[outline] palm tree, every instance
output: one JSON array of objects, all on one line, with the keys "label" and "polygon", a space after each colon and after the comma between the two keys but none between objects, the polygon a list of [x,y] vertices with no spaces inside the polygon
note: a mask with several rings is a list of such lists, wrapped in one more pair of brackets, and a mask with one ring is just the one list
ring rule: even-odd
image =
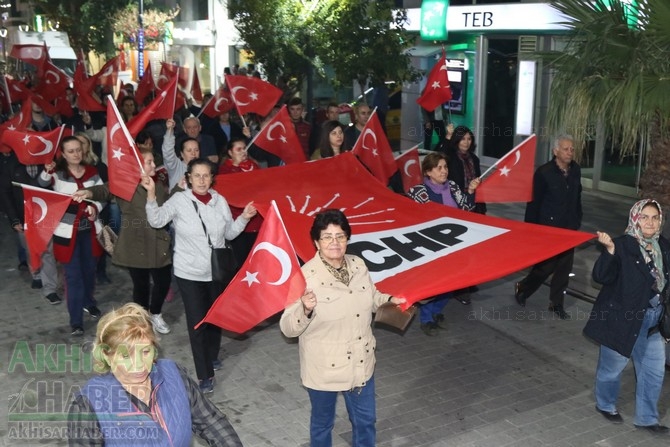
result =
[{"label": "palm tree", "polygon": [[551,98],[548,114],[549,127],[554,130],[566,130],[575,136],[578,149],[583,147],[587,127],[599,124],[621,147],[620,157],[637,153],[639,138],[646,138],[648,151],[640,185],[642,196],[655,198],[664,205],[670,206],[670,136],[668,127],[670,114],[670,4],[667,0],[551,0],[552,7],[572,19],[565,23],[569,30],[566,47],[560,51],[540,53],[537,57],[548,63],[554,77],[551,87]]}]

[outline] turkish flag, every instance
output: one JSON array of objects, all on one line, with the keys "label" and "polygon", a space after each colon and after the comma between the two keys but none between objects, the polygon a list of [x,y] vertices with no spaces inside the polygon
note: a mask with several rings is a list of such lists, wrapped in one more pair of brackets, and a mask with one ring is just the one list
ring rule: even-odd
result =
[{"label": "turkish flag", "polygon": [[[20,111],[9,119],[0,125],[0,141],[3,133],[7,130],[20,130],[27,129],[32,123],[32,100],[27,100],[22,103]],[[12,148],[5,144],[0,144],[0,153],[6,153],[11,152]]]},{"label": "turkish flag", "polygon": [[30,255],[30,264],[33,270],[41,268],[41,256],[46,250],[49,242],[56,228],[72,201],[71,196],[45,189],[33,187],[26,185],[20,185],[23,187],[24,203],[24,209],[25,235]]},{"label": "turkish flag", "polygon": [[179,76],[178,86],[185,90],[188,86],[189,78],[189,72],[188,68],[166,63],[161,61],[161,69],[157,83],[157,87],[162,90],[172,78]]},{"label": "turkish flag", "polygon": [[140,180],[143,163],[138,150],[111,96],[107,100],[107,139],[108,157],[107,161],[110,193],[127,201],[132,199]]},{"label": "turkish flag", "polygon": [[[420,204],[393,192],[374,179],[351,152],[345,152],[337,157],[261,170],[217,176],[214,188],[224,195],[232,206],[242,207],[252,199],[259,209],[272,200],[276,202],[298,256],[305,261],[314,257],[315,248],[309,234],[315,213],[323,209],[336,208],[343,210],[351,225],[353,235],[346,251],[364,259],[379,290],[408,300],[404,307],[424,298],[497,279],[537,263],[593,238],[592,234],[498,218],[465,211],[435,203]],[[272,188],[258,188],[258,185],[272,185]]]},{"label": "turkish flag", "polygon": [[397,169],[395,160],[387,138],[384,132],[375,109],[370,117],[356,142],[352,151],[379,181],[386,185],[390,177],[394,174]]},{"label": "turkish flag", "polygon": [[285,104],[280,110],[261,130],[249,145],[254,144],[266,151],[278,156],[286,164],[306,162],[306,158],[293,124],[288,113],[287,107]]},{"label": "turkish flag", "polygon": [[134,139],[149,121],[157,119],[172,119],[175,109],[175,102],[177,87],[177,79],[175,76],[166,86],[166,87],[155,99],[128,122],[127,127],[130,134]]},{"label": "turkish flag", "polygon": [[79,110],[86,111],[107,111],[98,98],[93,97],[92,92],[94,92],[96,85],[96,78],[92,77],[87,77],[83,63],[78,62],[75,70],[73,82],[73,88],[77,96],[77,106]]},{"label": "turkish flag", "polygon": [[66,95],[66,91],[63,91],[54,101],[55,106],[58,114],[64,117],[69,118],[73,117],[74,111],[71,104]]},{"label": "turkish flag", "polygon": [[221,86],[201,110],[200,114],[204,114],[209,117],[214,118],[218,117],[220,115],[233,109],[234,105],[232,98],[228,89],[223,86]]},{"label": "turkish flag", "polygon": [[44,165],[52,162],[59,144],[62,137],[65,126],[61,126],[50,131],[43,132],[12,130],[5,130],[0,138],[1,141],[13,149],[19,161],[25,165]]},{"label": "turkish flag", "polygon": [[13,80],[6,77],[8,87],[8,91],[10,96],[10,102],[15,103],[24,101],[31,97],[31,92],[22,81]]},{"label": "turkish flag", "polygon": [[59,68],[48,60],[43,63],[43,69],[41,79],[39,85],[34,89],[35,93],[39,94],[47,101],[52,101],[64,92],[70,85],[70,78]]},{"label": "turkish flag", "polygon": [[117,85],[119,66],[119,58],[120,57],[116,56],[111,59],[103,66],[99,72],[90,77],[95,80],[94,85],[100,85],[108,87],[113,88]]},{"label": "turkish flag", "polygon": [[417,103],[423,108],[432,112],[439,106],[452,99],[452,94],[449,82],[446,61],[446,57],[444,54],[435,65],[430,72],[422,95],[417,99]]},{"label": "turkish flag", "polygon": [[282,96],[283,92],[278,88],[271,84],[258,78],[238,75],[225,75],[225,81],[230,93],[240,115],[248,113],[256,113],[262,116],[268,115],[272,109],[277,103]]},{"label": "turkish flag", "polygon": [[48,52],[45,43],[44,45],[28,44],[14,44],[11,49],[10,56],[11,57],[18,59],[35,66],[39,68],[42,66],[43,62],[49,58]]},{"label": "turkish flag", "polygon": [[200,104],[201,104],[203,100],[203,96],[199,80],[197,73],[197,70],[194,70],[193,79],[191,87],[191,94],[192,98]]},{"label": "turkish flag", "polygon": [[57,108],[50,102],[44,98],[40,95],[36,93],[31,92],[30,99],[38,106],[42,109],[45,114],[51,116],[57,114]]},{"label": "turkish flag", "polygon": [[535,133],[514,148],[504,156],[494,165],[495,169],[490,175],[486,176],[476,191],[476,201],[482,203],[531,202],[533,190],[533,176],[537,143]]},{"label": "turkish flag", "polygon": [[151,68],[151,64],[149,62],[143,76],[138,84],[135,94],[135,98],[136,102],[140,105],[144,104],[146,98],[154,92],[156,88],[154,82]]},{"label": "turkish flag", "polygon": [[237,333],[244,333],[269,317],[281,311],[304,292],[306,285],[299,263],[276,204],[272,202],[264,216],[264,220],[258,235],[257,240],[248,257],[237,274],[214,303],[203,320],[196,327],[204,323],[209,323]]},{"label": "turkish flag", "polygon": [[397,168],[400,171],[403,185],[403,189],[407,192],[410,188],[419,184],[423,183],[423,175],[421,171],[421,164],[417,145],[404,153],[395,159]]}]

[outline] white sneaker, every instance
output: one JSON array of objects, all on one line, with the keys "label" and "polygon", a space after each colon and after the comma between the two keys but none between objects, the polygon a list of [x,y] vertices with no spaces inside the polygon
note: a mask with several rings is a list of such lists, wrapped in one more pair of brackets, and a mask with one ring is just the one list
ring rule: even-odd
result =
[{"label": "white sneaker", "polygon": [[162,314],[155,314],[151,316],[154,330],[159,333],[162,334],[166,334],[170,333],[170,328],[167,324],[162,317]]}]

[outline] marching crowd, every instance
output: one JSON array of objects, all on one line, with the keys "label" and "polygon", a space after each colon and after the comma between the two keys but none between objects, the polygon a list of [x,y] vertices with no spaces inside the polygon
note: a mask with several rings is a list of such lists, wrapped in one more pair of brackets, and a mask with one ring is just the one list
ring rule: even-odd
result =
[{"label": "marching crowd", "polygon": [[[69,445],[105,445],[110,427],[123,419],[121,414],[136,414],[127,424],[153,424],[172,445],[187,445],[192,431],[216,445],[242,445],[226,417],[202,395],[214,391],[214,371],[220,369],[221,330],[207,323],[195,328],[226,285],[226,280],[214,280],[209,252],[231,243],[239,266],[251,251],[262,221],[252,201],[241,208],[233,207],[213,187],[217,174],[241,173],[282,164],[282,160],[249,142],[280,108],[276,106],[268,116],[236,116],[228,110],[213,119],[199,113],[201,108],[187,103],[171,119],[152,121],[134,138],[142,159],[143,176],[129,201],[111,193],[107,181],[106,119],[103,112],[78,111],[76,94],[69,90],[73,116],[49,116],[33,102],[30,129],[40,131],[64,124],[74,127],[74,135],[62,138],[55,160],[42,166],[21,164],[12,150],[1,153],[0,203],[16,236],[19,268],[33,273],[32,287],[41,290],[48,303],[58,305],[58,264],[62,266],[71,335],[83,336],[85,313],[97,321],[95,359],[102,374],[88,382],[71,406],[72,433],[89,433],[90,437],[71,439]],[[312,446],[330,446],[338,392],[343,392],[352,425],[354,446],[375,446],[374,358],[375,342],[370,326],[372,313],[385,302],[404,303],[404,299],[377,292],[362,258],[345,253],[352,231],[346,216],[339,209],[317,212],[309,235],[317,253],[301,267],[308,287],[285,311],[279,325],[285,336],[299,338],[301,378],[311,401],[310,437]],[[607,316],[591,318],[584,332],[602,345],[596,377],[596,407],[609,421],[622,422],[616,407],[621,374],[630,357],[635,362],[637,378],[635,425],[660,434],[669,430],[659,423],[657,404],[663,379],[664,341],[657,328],[669,284],[670,245],[660,234],[663,213],[657,201],[643,200],[633,206],[625,235],[615,239],[602,232],[597,237],[605,250],[594,267],[594,279],[604,285],[593,311]],[[422,182],[405,193],[412,199],[485,214],[487,205],[475,201],[482,174],[473,132],[465,126],[447,126],[438,147],[421,161]],[[535,171],[533,199],[526,209],[526,222],[576,230],[581,226],[581,171],[574,159],[573,137],[561,134],[552,144],[553,158]],[[354,106],[352,125],[340,124],[338,105],[329,103],[324,122],[306,122],[303,102],[297,96],[286,103],[306,160],[333,157],[352,149],[373,112],[365,102]],[[73,196],[36,270],[28,265],[22,190],[11,182],[46,188]],[[156,333],[167,334],[172,330],[162,317],[162,305],[175,286],[181,293],[197,380],[193,381],[182,366],[156,356]],[[552,275],[549,310],[561,319],[570,319],[562,304],[575,250],[569,250],[535,265],[513,291],[517,303],[522,306],[548,277]],[[106,224],[118,235],[110,261],[128,270],[133,286],[132,302],[103,315],[95,300],[95,284],[109,282],[106,272],[107,257],[97,237]],[[420,306],[420,328],[429,337],[445,328],[444,306],[451,297],[468,306],[475,286],[425,299]],[[130,85],[118,105],[125,122],[140,112]],[[426,131],[432,133],[435,124],[431,121]]]}]

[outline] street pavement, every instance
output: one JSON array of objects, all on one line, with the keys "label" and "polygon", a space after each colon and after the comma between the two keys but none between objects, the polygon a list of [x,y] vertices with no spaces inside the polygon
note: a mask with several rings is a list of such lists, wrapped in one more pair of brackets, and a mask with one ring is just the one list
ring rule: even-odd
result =
[{"label": "street pavement", "polygon": [[[470,447],[501,446],[668,446],[670,437],[653,435],[633,427],[635,377],[631,364],[624,373],[619,408],[626,422],[614,426],[595,411],[592,391],[598,348],[580,333],[598,289],[589,276],[598,253],[593,240],[578,247],[566,308],[573,318],[569,321],[558,320],[548,310],[548,287],[542,286],[522,309],[513,300],[513,284],[523,276],[522,271],[480,286],[469,307],[452,300],[446,307],[447,328],[436,337],[426,337],[415,320],[403,335],[381,327],[374,330],[378,341],[376,375],[378,447],[456,446]],[[89,365],[75,354],[89,351],[95,330],[95,322],[87,318],[83,340],[70,337],[65,303],[53,307],[35,290],[30,290],[30,274],[16,271],[15,245],[7,225],[0,225],[0,282],[0,342],[1,356],[0,386],[10,406],[0,406],[0,445],[67,445],[57,438],[62,410],[67,407],[69,393],[93,374]],[[297,342],[282,337],[275,317],[246,335],[224,337],[221,354],[223,368],[216,373],[216,388],[210,399],[226,413],[246,446],[308,446],[309,408],[308,393],[300,386]],[[634,199],[597,192],[584,192],[584,231],[606,230],[615,236],[623,232]],[[178,295],[164,306],[164,317],[173,330],[161,339],[161,355],[176,360],[194,372],[182,304]],[[110,265],[111,284],[98,287],[96,295],[103,312],[130,300],[131,284],[128,273]],[[351,433],[343,399],[339,399],[333,446],[351,446]],[[489,215],[522,220],[524,204],[489,205]],[[665,385],[660,403],[661,422],[669,424],[670,388]],[[41,349],[56,361],[39,362]],[[24,421],[37,412],[29,426]]]}]

